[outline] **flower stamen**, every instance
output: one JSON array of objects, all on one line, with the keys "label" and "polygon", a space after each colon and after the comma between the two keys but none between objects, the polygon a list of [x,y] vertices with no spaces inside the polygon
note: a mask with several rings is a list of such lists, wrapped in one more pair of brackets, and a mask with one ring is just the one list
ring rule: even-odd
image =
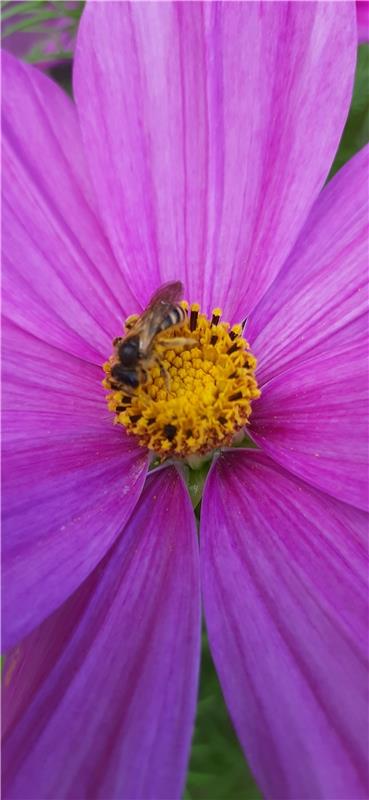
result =
[{"label": "flower stamen", "polygon": [[[231,445],[235,435],[247,425],[251,412],[251,402],[260,396],[255,376],[256,361],[242,335],[242,326],[221,322],[221,308],[214,309],[210,320],[201,311],[198,303],[190,305],[182,301],[181,306],[186,312],[181,322],[154,336],[149,360],[145,366],[145,377],[128,395],[126,388],[111,371],[117,363],[116,351],[104,366],[106,375],[103,385],[109,392],[107,399],[109,409],[115,414],[115,422],[124,426],[128,434],[134,435],[139,443],[162,457],[171,456],[181,458],[208,453],[220,447]],[[130,317],[125,327],[127,333],[136,317]],[[121,337],[113,342],[121,342]]]}]

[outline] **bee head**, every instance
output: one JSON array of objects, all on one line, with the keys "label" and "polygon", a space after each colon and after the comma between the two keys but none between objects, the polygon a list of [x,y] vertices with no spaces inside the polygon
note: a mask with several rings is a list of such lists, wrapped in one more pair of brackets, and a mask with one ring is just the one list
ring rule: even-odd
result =
[{"label": "bee head", "polygon": [[117,363],[112,367],[111,371],[111,375],[113,379],[124,385],[128,386],[132,388],[137,388],[139,384],[139,380],[137,375],[135,371],[131,370],[127,370],[122,364]]},{"label": "bee head", "polygon": [[138,361],[139,357],[139,336],[132,336],[132,337],[122,342],[118,349],[118,356],[120,360],[124,367],[131,367],[136,365]]}]

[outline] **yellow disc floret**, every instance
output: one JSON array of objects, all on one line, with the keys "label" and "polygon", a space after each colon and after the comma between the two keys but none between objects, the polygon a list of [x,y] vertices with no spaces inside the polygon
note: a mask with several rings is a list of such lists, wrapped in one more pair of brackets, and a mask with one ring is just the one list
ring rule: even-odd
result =
[{"label": "yellow disc floret", "polygon": [[196,454],[205,454],[219,447],[231,445],[235,435],[247,425],[251,410],[251,402],[260,395],[254,373],[256,362],[242,333],[242,326],[220,322],[221,310],[215,308],[210,320],[200,312],[198,304],[194,304],[188,309],[187,303],[181,303],[186,312],[184,321],[156,335],[153,339],[150,366],[138,387],[129,391],[110,374],[117,358],[115,353],[103,367],[106,375],[103,385],[110,390],[107,399],[109,409],[115,413],[115,422],[124,426],[128,434],[134,435],[139,443],[162,457],[169,456],[183,458]]}]

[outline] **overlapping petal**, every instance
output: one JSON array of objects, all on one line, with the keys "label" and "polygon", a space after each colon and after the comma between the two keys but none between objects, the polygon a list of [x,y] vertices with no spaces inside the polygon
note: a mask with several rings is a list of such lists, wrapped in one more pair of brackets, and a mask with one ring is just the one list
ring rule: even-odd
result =
[{"label": "overlapping petal", "polygon": [[149,478],[137,510],[110,554],[65,605],[31,635],[9,659],[6,668],[5,713],[9,715],[4,753],[5,775],[4,798],[93,798],[128,800],[172,800],[181,797],[195,712],[200,636],[200,614],[198,549],[192,508],[184,486],[174,468],[169,468]]},{"label": "overlapping petal", "polygon": [[368,257],[368,220],[369,202],[367,186],[369,163],[369,145],[349,161],[326,186],[318,198],[290,256],[271,287],[254,310],[247,323],[247,336],[258,359],[258,381],[262,387],[275,376],[311,357],[319,358],[322,353],[343,349],[363,339],[367,324],[368,305],[366,292]]},{"label": "overlapping petal", "polygon": [[263,794],[268,797],[287,798],[367,798],[368,709],[367,658],[367,515],[325,495],[285,472],[263,454],[239,451],[221,455],[213,467],[207,482],[202,509],[202,548],[205,612],[212,651],[225,696],[239,737]]},{"label": "overlapping petal", "polygon": [[4,54],[3,141],[3,282],[5,410],[4,421],[4,647],[14,643],[65,600],[101,559],[125,523],[140,494],[147,466],[147,457],[113,428],[103,398],[101,364],[110,351],[112,336],[121,329],[120,304],[131,295],[124,293],[124,282],[96,218],[73,103],[55,84],[33,69]]},{"label": "overlapping petal", "polygon": [[243,318],[267,289],[286,258],[331,165],[350,103],[356,52],[355,8],[352,4],[306,3],[203,3],[106,3],[87,6],[80,25],[75,64],[75,95],[98,206],[114,252],[142,305],[147,301],[151,289],[167,278],[183,278],[191,301],[198,300],[208,309],[221,303],[226,318]]},{"label": "overlapping petal", "polygon": [[112,338],[121,331],[123,310],[132,313],[132,296],[123,278],[94,212],[94,201],[86,169],[74,105],[64,92],[39,71],[3,54],[3,237],[3,313],[18,325],[66,351],[99,364],[110,351]]},{"label": "overlapping petal", "polygon": [[147,454],[111,424],[111,416],[105,406],[101,381],[102,369],[45,343],[10,322],[4,328],[3,467],[3,646],[6,650],[61,604],[98,563],[121,530],[139,497],[147,469]]},{"label": "overlapping petal", "polygon": [[368,147],[343,168],[325,189],[316,204],[289,260],[251,317],[247,332],[253,350],[258,359],[258,380],[262,390],[261,398],[255,403],[251,421],[251,432],[256,441],[276,460],[306,480],[339,498],[364,509],[368,504],[368,452],[366,443],[369,428],[368,415],[367,349],[368,313],[367,290],[368,246],[368,194],[367,189]]},{"label": "overlapping petal", "polygon": [[254,440],[275,460],[313,485],[346,502],[363,509],[368,509],[369,494],[368,489],[368,379],[366,370],[367,344],[364,340],[354,347],[312,358],[272,379],[262,390],[262,402],[256,403],[252,418],[251,434]]}]

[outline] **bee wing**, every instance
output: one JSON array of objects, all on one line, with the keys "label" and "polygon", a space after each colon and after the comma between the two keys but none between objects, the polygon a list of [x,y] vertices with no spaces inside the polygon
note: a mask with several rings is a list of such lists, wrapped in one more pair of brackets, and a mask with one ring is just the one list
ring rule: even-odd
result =
[{"label": "bee wing", "polygon": [[140,338],[140,348],[143,353],[148,349],[153,338],[156,334],[161,323],[165,318],[168,313],[169,308],[183,298],[183,286],[181,282],[177,281],[175,282],[169,282],[161,286],[154,294],[151,298],[147,307],[137,320],[127,335],[127,338],[138,335]]},{"label": "bee wing", "polygon": [[184,291],[182,283],[179,280],[174,282],[169,282],[162,285],[154,294],[151,298],[148,305],[148,310],[153,306],[159,303],[170,304],[178,303],[179,300],[183,299],[183,293]]}]

